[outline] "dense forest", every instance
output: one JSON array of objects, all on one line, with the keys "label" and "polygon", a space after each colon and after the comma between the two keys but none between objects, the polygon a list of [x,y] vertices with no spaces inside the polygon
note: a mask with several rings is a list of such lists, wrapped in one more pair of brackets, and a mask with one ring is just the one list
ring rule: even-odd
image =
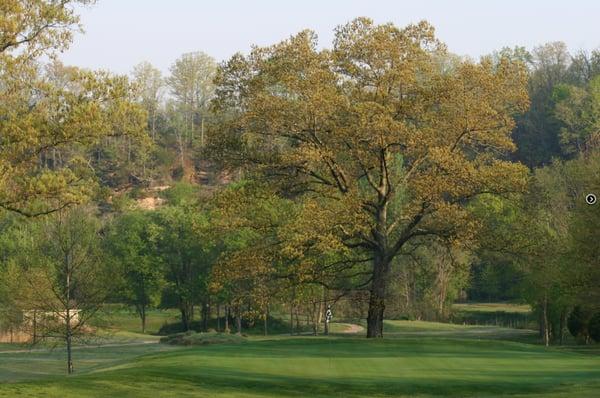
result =
[{"label": "dense forest", "polygon": [[20,324],[33,312],[61,314],[65,323],[45,322],[46,328],[34,331],[34,339],[63,338],[68,342],[86,334],[107,303],[124,303],[135,309],[144,331],[147,310],[158,308],[178,308],[182,320],[173,330],[234,330],[261,324],[266,334],[275,317],[285,314],[294,333],[305,322],[315,334],[322,332],[326,307],[332,306],[337,319],[366,319],[367,337],[382,337],[384,318],[457,321],[451,303],[506,301],[531,304],[541,339],[546,345],[563,343],[568,334],[583,343],[600,340],[600,205],[586,203],[586,194],[600,195],[600,51],[586,52],[570,49],[558,41],[531,48],[505,48],[476,60],[451,53],[426,22],[400,27],[360,18],[338,26],[332,43],[322,48],[313,32],[305,30],[280,42],[219,62],[201,51],[180,55],[166,74],[144,61],[126,76],[63,65],[56,55],[69,44],[78,19],[68,2],[31,2],[35,7],[22,7],[22,2],[7,1],[0,19],[0,327],[4,330]]}]

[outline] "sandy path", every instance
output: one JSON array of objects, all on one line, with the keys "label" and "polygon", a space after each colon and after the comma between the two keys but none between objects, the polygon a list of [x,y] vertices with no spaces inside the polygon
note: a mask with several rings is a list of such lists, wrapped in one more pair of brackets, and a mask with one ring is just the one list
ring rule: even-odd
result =
[{"label": "sandy path", "polygon": [[356,334],[364,331],[364,327],[361,326],[356,324],[341,324],[346,327],[346,329],[342,331],[341,332],[341,333],[348,334]]}]

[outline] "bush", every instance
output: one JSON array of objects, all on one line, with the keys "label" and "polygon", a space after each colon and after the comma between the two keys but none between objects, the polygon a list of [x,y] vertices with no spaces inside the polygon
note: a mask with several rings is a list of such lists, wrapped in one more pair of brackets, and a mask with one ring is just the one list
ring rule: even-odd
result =
[{"label": "bush", "polygon": [[234,344],[245,342],[246,338],[242,336],[222,333],[216,333],[214,332],[206,333],[186,332],[184,333],[178,333],[167,336],[160,339],[160,342],[165,344],[190,346],[197,345],[228,344]]},{"label": "bush", "polygon": [[[182,322],[177,322],[173,323],[166,323],[161,326],[157,334],[164,336],[187,332]],[[190,322],[190,331],[200,332],[202,329],[202,322],[199,320]]]},{"label": "bush", "polygon": [[596,342],[600,343],[600,312],[598,312],[590,319],[589,324],[589,333],[591,338]]},{"label": "bush", "polygon": [[[289,321],[269,316],[268,319],[268,334],[278,334],[289,333],[290,329]],[[262,320],[254,321],[249,321],[243,318],[242,323],[242,333],[252,335],[262,335],[264,332]],[[165,323],[159,330],[157,334],[164,336],[173,334],[187,332],[181,322],[174,323]],[[190,331],[203,332],[203,324],[201,320],[193,320],[190,325]],[[216,318],[211,318],[207,325],[209,330],[212,329],[217,330],[217,322]],[[233,334],[236,332],[236,328],[235,319],[230,319],[229,327]],[[312,330],[310,326],[301,323],[300,332],[308,332]],[[220,328],[222,329],[225,324],[225,320],[222,316],[220,319]]]},{"label": "bush", "polygon": [[569,331],[574,337],[582,339],[586,342],[589,338],[589,327],[591,315],[590,311],[585,309],[580,306],[576,306],[570,315],[567,322],[567,326]]}]

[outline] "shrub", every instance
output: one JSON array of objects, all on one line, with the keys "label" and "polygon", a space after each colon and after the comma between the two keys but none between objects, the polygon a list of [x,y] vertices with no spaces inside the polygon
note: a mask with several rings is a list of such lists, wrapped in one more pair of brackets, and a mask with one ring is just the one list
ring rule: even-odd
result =
[{"label": "shrub", "polygon": [[[163,336],[176,334],[181,333],[185,333],[186,331],[184,326],[182,322],[176,322],[172,323],[166,323],[161,326],[158,332],[158,334]],[[190,331],[200,332],[202,329],[202,322],[199,320],[190,322]]]},{"label": "shrub", "polygon": [[576,306],[570,315],[567,322],[567,326],[570,333],[575,337],[583,340],[587,343],[589,339],[589,327],[591,315],[592,315],[590,311],[580,306]]},{"label": "shrub", "polygon": [[165,344],[189,346],[198,345],[227,344],[233,344],[245,342],[246,338],[242,336],[222,333],[216,333],[214,332],[206,333],[186,332],[184,333],[178,333],[167,336],[160,339],[160,342]]},{"label": "shrub", "polygon": [[589,324],[589,333],[591,338],[596,342],[600,343],[600,312],[598,312],[590,319]]},{"label": "shrub", "polygon": [[[274,334],[289,333],[290,329],[289,321],[269,316],[268,321],[268,334]],[[261,335],[264,333],[262,321],[250,322],[244,318],[242,321],[242,332],[251,335]],[[162,325],[157,334],[164,336],[173,334],[186,332],[182,323],[180,321],[172,323],[166,323]],[[203,324],[201,320],[195,320],[190,323],[190,331],[194,331],[199,332],[203,331]],[[211,318],[207,324],[208,330],[212,329],[217,330],[217,322],[216,318]],[[302,323],[299,332],[311,332],[311,326]],[[229,327],[232,333],[236,333],[236,328],[235,319],[230,319]],[[220,330],[225,327],[225,320],[222,316],[219,321]],[[299,331],[295,327],[295,332]]]}]

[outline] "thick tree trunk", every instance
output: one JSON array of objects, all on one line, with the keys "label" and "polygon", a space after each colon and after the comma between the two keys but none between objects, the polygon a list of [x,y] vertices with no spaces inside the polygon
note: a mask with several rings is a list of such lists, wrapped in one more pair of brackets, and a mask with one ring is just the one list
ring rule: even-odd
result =
[{"label": "thick tree trunk", "polygon": [[187,302],[182,302],[180,306],[181,318],[183,326],[186,331],[190,331],[191,322],[192,318],[190,308]]},{"label": "thick tree trunk", "polygon": [[373,271],[370,295],[367,322],[367,338],[379,338],[383,337],[383,325],[385,305],[385,300],[387,284],[387,279],[389,275],[389,262],[385,261],[382,257],[376,254],[373,265]]}]

